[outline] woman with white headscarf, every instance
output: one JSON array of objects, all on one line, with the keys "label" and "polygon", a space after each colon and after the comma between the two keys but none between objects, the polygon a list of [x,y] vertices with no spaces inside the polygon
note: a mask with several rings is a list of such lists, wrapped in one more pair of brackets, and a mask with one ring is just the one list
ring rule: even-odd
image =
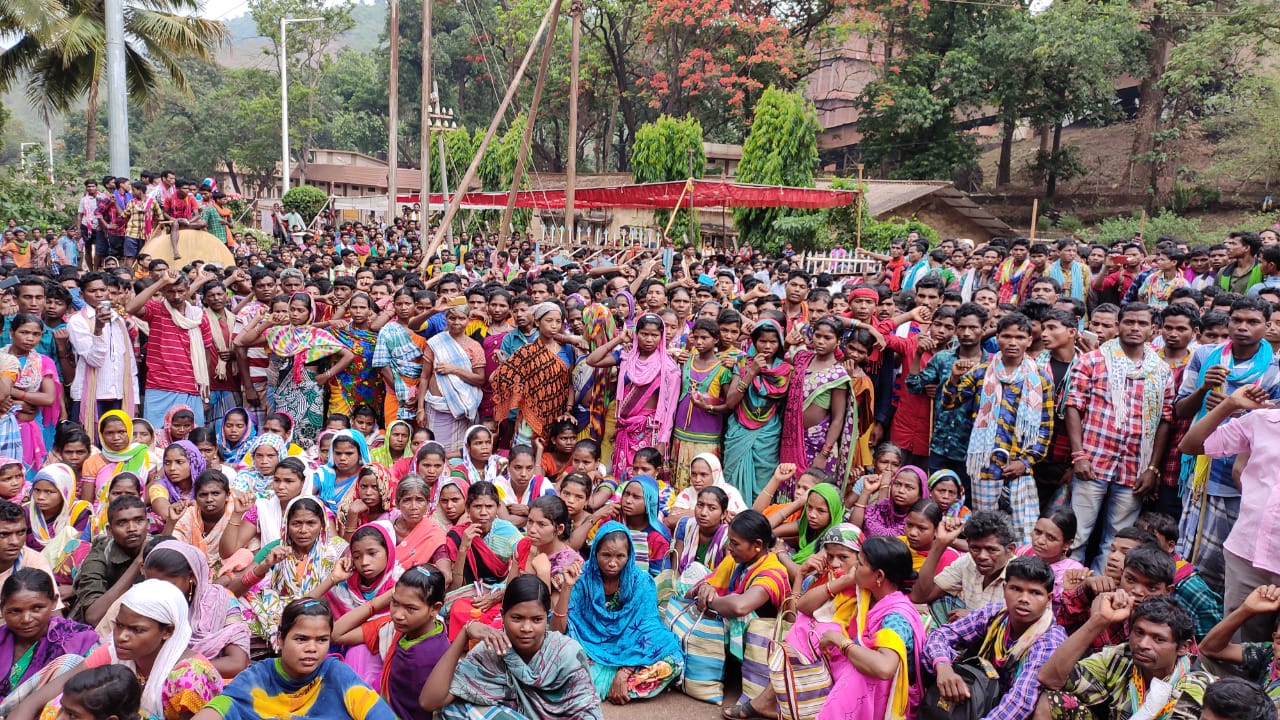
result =
[{"label": "woman with white headscarf", "polygon": [[60,694],[67,681],[85,669],[110,665],[121,665],[133,671],[143,685],[142,714],[146,720],[176,720],[193,715],[220,693],[223,684],[221,676],[207,658],[189,650],[192,632],[189,621],[189,606],[181,591],[174,585],[164,580],[152,579],[135,585],[123,596],[110,639],[91,652],[80,667],[55,679],[24,701],[8,716],[7,720],[30,720],[38,716],[43,720],[53,720],[58,715]]}]

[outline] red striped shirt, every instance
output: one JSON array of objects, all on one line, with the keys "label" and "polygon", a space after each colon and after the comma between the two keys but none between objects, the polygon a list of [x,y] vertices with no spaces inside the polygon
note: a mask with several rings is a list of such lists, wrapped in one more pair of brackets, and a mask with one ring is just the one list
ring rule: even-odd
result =
[{"label": "red striped shirt", "polygon": [[[171,317],[168,309],[162,301],[152,299],[146,302],[141,318],[150,325],[146,364],[148,369],[145,388],[194,395],[199,393],[193,368],[188,332],[178,327]],[[208,354],[216,353],[208,318],[201,311],[200,316],[202,340]]]}]

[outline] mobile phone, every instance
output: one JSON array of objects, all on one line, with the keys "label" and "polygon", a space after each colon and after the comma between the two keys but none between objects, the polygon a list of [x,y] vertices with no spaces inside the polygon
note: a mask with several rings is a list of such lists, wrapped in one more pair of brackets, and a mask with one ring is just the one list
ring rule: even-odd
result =
[{"label": "mobile phone", "polygon": [[1128,265],[1128,259],[1126,255],[1120,254],[1112,254],[1110,258],[1111,263],[1118,265]]}]

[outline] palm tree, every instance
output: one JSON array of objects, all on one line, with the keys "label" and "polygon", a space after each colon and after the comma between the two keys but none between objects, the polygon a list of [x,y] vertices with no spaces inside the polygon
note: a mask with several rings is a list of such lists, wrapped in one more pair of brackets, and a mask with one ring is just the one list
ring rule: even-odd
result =
[{"label": "palm tree", "polygon": [[[0,53],[0,93],[25,80],[27,100],[46,118],[56,113],[67,113],[75,102],[87,94],[86,160],[95,160],[99,85],[106,72],[105,11],[101,0],[0,0],[0,27],[13,28],[18,40]],[[126,0],[124,9],[126,77],[130,107],[142,107],[156,98],[161,75],[166,75],[178,90],[191,92],[182,65],[188,60],[213,61],[215,50],[225,37],[225,27],[222,22],[194,17],[201,8],[201,0]]]}]

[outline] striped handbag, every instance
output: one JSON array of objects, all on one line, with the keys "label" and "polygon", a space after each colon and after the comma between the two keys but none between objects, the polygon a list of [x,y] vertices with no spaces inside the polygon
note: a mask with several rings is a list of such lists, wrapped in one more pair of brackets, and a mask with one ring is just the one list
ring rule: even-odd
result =
[{"label": "striped handbag", "polygon": [[758,696],[771,684],[770,659],[771,648],[780,644],[793,622],[794,616],[794,600],[788,597],[776,618],[765,618],[753,617],[747,622],[743,640],[742,675],[742,694],[738,702],[745,703]]},{"label": "striped handbag", "polygon": [[817,637],[811,632],[807,636],[806,647],[794,648],[784,642],[776,640],[770,645],[769,660],[769,676],[776,695],[782,720],[815,720],[832,688],[832,677],[829,662],[821,648]]},{"label": "striped handbag", "polygon": [[695,601],[676,595],[671,597],[663,609],[662,620],[678,638],[685,655],[685,665],[681,682],[684,693],[695,699],[719,705],[723,700],[724,692],[723,676],[726,653],[725,622],[712,611],[699,609]]}]

